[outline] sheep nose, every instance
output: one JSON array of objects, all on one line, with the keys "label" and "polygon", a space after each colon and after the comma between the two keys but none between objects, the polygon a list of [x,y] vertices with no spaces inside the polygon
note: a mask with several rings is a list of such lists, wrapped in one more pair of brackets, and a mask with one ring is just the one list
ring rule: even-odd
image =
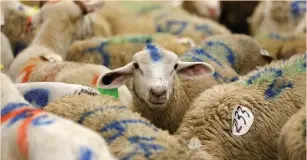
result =
[{"label": "sheep nose", "polygon": [[150,89],[150,94],[155,97],[159,98],[165,96],[166,94],[166,90],[158,90]]},{"label": "sheep nose", "polygon": [[215,17],[216,15],[216,10],[213,8],[209,8],[209,12],[210,16]]}]

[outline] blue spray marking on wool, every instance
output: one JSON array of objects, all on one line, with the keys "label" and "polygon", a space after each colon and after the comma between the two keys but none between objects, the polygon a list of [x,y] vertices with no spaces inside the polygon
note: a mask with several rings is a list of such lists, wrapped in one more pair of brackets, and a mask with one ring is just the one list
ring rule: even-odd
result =
[{"label": "blue spray marking on wool", "polygon": [[214,42],[210,41],[206,43],[208,44],[208,46],[212,47],[213,45],[217,45],[221,46],[225,48],[227,52],[226,52],[228,55],[226,57],[229,63],[231,64],[232,68],[235,68],[235,55],[231,49],[225,44],[221,42]]},{"label": "blue spray marking on wool", "polygon": [[234,82],[238,80],[240,78],[236,77],[234,77],[230,79],[230,82]]},{"label": "blue spray marking on wool", "polygon": [[28,109],[30,110],[24,110],[20,113],[11,119],[8,124],[8,127],[12,125],[18,121],[21,120],[25,119],[32,116],[33,115],[32,112],[33,109]]},{"label": "blue spray marking on wool", "polygon": [[138,145],[136,151],[131,152],[127,154],[128,155],[121,159],[125,160],[129,160],[133,158],[133,156],[134,156],[139,153],[144,154],[148,160],[153,153],[153,152],[157,151],[161,151],[165,150],[165,148],[158,144],[153,144],[152,142],[156,139],[153,137],[145,137],[133,136],[128,138],[128,139],[130,142],[130,143]]},{"label": "blue spray marking on wool", "polygon": [[9,112],[13,112],[12,111],[17,109],[20,108],[25,107],[30,105],[26,103],[8,103],[5,107],[1,109],[1,116],[3,116],[9,113]]},{"label": "blue spray marking on wool", "polygon": [[217,80],[220,78],[224,81],[222,82],[227,82],[226,77],[225,79],[222,75],[215,71],[213,74],[214,79]]},{"label": "blue spray marking on wool", "polygon": [[79,160],[93,160],[94,156],[94,154],[92,150],[90,148],[86,147],[81,147],[80,150],[80,156]]},{"label": "blue spray marking on wool", "polygon": [[92,111],[90,111],[83,113],[79,120],[77,121],[79,124],[83,124],[83,122],[86,118],[99,111],[103,111],[112,109],[116,110],[127,109],[127,107],[123,106],[112,106],[110,107],[105,107],[97,108]]},{"label": "blue spray marking on wool", "polygon": [[271,33],[267,36],[270,38],[279,40],[284,41],[289,40],[287,38],[280,35],[276,33]]},{"label": "blue spray marking on wool", "polygon": [[159,49],[156,47],[158,46],[156,46],[151,43],[147,43],[146,48],[149,52],[151,59],[155,62],[156,62],[160,60],[162,57],[160,52],[159,54]]},{"label": "blue spray marking on wool", "polygon": [[205,51],[205,50],[201,48],[197,48],[194,50],[192,50],[192,52],[198,54],[199,55],[203,55],[207,57],[209,59],[213,61],[219,65],[220,66],[222,66],[222,63],[220,62]]},{"label": "blue spray marking on wool", "polygon": [[294,0],[296,1],[291,2],[291,12],[294,18],[296,19],[302,16],[302,14],[306,13],[306,1],[300,1]]},{"label": "blue spray marking on wool", "polygon": [[[283,78],[283,72],[281,69],[271,68],[265,68],[265,70],[260,72],[258,72],[250,77],[247,81],[248,86],[249,85],[254,84],[252,83],[263,75],[261,74],[268,73],[274,73],[275,76],[272,78],[274,78],[272,82],[268,85],[268,87],[265,92],[265,99],[273,98],[279,95],[284,89],[289,88],[293,88],[293,83],[289,82],[285,82],[285,80],[280,78]],[[281,80],[282,81],[281,85],[279,81],[277,84],[277,79]]]},{"label": "blue spray marking on wool", "polygon": [[195,25],[195,30],[199,31],[203,33],[208,36],[214,35],[213,34],[213,32],[212,32],[207,24],[202,24],[200,25]]},{"label": "blue spray marking on wool", "polygon": [[54,122],[56,120],[54,119],[50,120],[49,118],[49,120],[47,119],[49,116],[45,114],[46,115],[42,115],[40,116],[35,118],[32,122],[33,125],[38,126],[44,125],[48,125]]},{"label": "blue spray marking on wool", "polygon": [[[169,33],[175,35],[179,35],[185,30],[188,25],[188,22],[184,21],[170,20],[168,20],[164,23],[166,23],[166,27],[163,29],[158,23],[157,25],[156,32],[164,32]],[[178,28],[177,30],[173,31],[174,29],[172,28]]]},{"label": "blue spray marking on wool", "polygon": [[282,83],[282,85],[281,83],[278,87],[276,81],[277,79],[275,78],[273,82],[268,86],[268,88],[265,92],[265,99],[273,98],[274,97],[280,94],[284,89],[288,88],[292,88],[293,86],[294,85],[290,82],[285,82],[283,79]]},{"label": "blue spray marking on wool", "polygon": [[142,120],[138,120],[128,119],[129,120],[114,121],[111,123],[106,125],[98,131],[102,132],[106,132],[111,130],[115,130],[118,132],[107,138],[106,139],[107,142],[110,143],[111,143],[118,138],[118,137],[123,136],[126,131],[125,125],[132,124],[143,124],[153,129],[155,132],[159,130],[153,125],[147,122]]},{"label": "blue spray marking on wool", "polygon": [[35,104],[39,107],[41,108],[45,107],[48,103],[49,99],[49,90],[47,89],[42,88],[38,88],[36,89],[32,89],[26,92],[25,91],[24,97],[26,100],[33,104]]},{"label": "blue spray marking on wool", "polygon": [[96,51],[100,53],[103,59],[103,64],[101,64],[107,67],[109,67],[110,63],[110,58],[109,53],[107,53],[104,49],[104,47],[108,45],[109,43],[108,41],[104,41],[100,43],[100,45],[94,48],[89,48],[83,51],[83,55],[85,53],[95,52]]}]

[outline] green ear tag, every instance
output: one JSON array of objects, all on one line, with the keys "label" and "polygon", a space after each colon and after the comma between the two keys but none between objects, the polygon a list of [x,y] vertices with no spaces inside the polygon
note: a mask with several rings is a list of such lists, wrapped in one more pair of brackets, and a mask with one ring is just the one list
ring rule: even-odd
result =
[{"label": "green ear tag", "polygon": [[118,99],[119,95],[118,94],[118,89],[117,88],[111,89],[106,89],[98,88],[99,93],[102,95],[107,95],[112,96],[117,99]]}]

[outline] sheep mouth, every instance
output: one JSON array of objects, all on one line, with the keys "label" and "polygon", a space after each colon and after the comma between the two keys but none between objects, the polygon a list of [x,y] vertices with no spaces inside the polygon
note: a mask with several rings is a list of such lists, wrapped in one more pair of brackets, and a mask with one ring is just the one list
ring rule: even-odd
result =
[{"label": "sheep mouth", "polygon": [[154,101],[150,101],[149,103],[148,101],[149,106],[153,109],[161,109],[165,108],[165,107],[167,103],[165,102]]}]

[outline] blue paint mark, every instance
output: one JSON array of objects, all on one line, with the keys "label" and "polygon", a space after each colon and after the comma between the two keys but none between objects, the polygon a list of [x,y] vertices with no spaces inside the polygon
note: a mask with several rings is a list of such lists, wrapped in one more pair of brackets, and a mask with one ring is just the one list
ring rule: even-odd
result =
[{"label": "blue paint mark", "polygon": [[103,65],[107,67],[109,67],[110,63],[110,57],[108,52],[104,50],[104,47],[108,45],[109,43],[108,41],[104,41],[100,43],[97,47],[85,49],[83,52],[83,54],[88,53],[94,52],[96,51],[100,53],[103,59]]},{"label": "blue paint mark", "polygon": [[8,122],[8,127],[12,125],[18,121],[24,119],[25,119],[32,116],[33,115],[32,111],[34,110],[32,109],[27,109],[29,110],[24,110],[20,113],[11,119],[9,123]]},{"label": "blue paint mark", "polygon": [[212,47],[213,45],[217,45],[221,46],[225,48],[228,54],[226,57],[229,63],[231,64],[232,68],[235,68],[235,55],[231,49],[225,44],[221,42],[214,42],[210,41],[206,43],[208,44],[208,46]]},{"label": "blue paint mark", "polygon": [[213,57],[203,49],[201,48],[197,48],[193,50],[192,51],[192,52],[198,54],[199,55],[203,55],[207,57],[209,59],[213,61],[219,65],[220,66],[222,66],[222,63],[218,61],[218,60]]},{"label": "blue paint mark", "polygon": [[282,36],[276,33],[271,33],[267,36],[270,38],[279,40],[283,41],[287,41],[289,39],[287,38]]},{"label": "blue paint mark", "polygon": [[1,116],[5,115],[13,111],[14,110],[18,109],[19,108],[26,107],[24,106],[29,106],[29,104],[25,103],[8,103],[5,107],[1,109]]},{"label": "blue paint mark", "polygon": [[104,112],[103,111],[112,109],[117,110],[127,109],[127,107],[123,106],[111,106],[109,107],[102,107],[94,109],[94,110],[83,113],[79,120],[78,119],[77,123],[82,124],[83,124],[83,122],[86,118],[99,111],[100,111]]},{"label": "blue paint mark", "polygon": [[[165,32],[176,35],[180,35],[185,29],[188,25],[188,22],[184,21],[170,20],[165,21],[166,25],[165,29],[161,29],[163,28],[158,24],[156,30],[156,32]],[[174,31],[172,31],[174,27],[175,28],[178,27],[178,29]]]},{"label": "blue paint mark", "polygon": [[133,156],[139,153],[144,154],[148,160],[153,153],[153,152],[157,151],[161,151],[165,150],[165,148],[158,144],[153,144],[152,142],[156,139],[153,137],[146,137],[133,136],[128,138],[131,144],[136,144],[137,146],[137,147],[136,151],[131,152],[127,154],[127,156],[122,159],[124,160],[128,160],[132,158],[133,158]]},{"label": "blue paint mark", "polygon": [[202,24],[200,25],[196,24],[195,26],[195,30],[199,31],[203,33],[208,36],[214,35],[213,34],[213,32],[212,32],[207,24]]},{"label": "blue paint mark", "polygon": [[306,1],[293,1],[291,4],[291,12],[294,18],[296,19],[302,16],[302,14],[306,13]]},{"label": "blue paint mark", "polygon": [[149,52],[150,54],[150,56],[154,62],[156,62],[160,60],[162,56],[161,55],[159,52],[158,48],[154,45],[151,43],[147,43],[146,48]]},{"label": "blue paint mark", "polygon": [[14,56],[15,57],[22,51],[26,48],[27,48],[28,44],[22,41],[18,41],[14,43],[12,47],[13,49],[12,48]]},{"label": "blue paint mark", "polygon": [[26,92],[25,91],[24,97],[26,100],[33,104],[35,104],[39,107],[41,108],[45,107],[48,103],[49,99],[49,91],[48,89],[38,88],[36,89],[32,89]]},{"label": "blue paint mark", "polygon": [[281,93],[284,89],[288,88],[292,88],[293,86],[294,85],[290,82],[287,83],[283,80],[282,84],[279,86],[277,86],[276,79],[276,77],[273,82],[271,82],[273,83],[269,85],[267,90],[265,92],[265,99],[273,98],[274,97]]},{"label": "blue paint mark", "polygon": [[80,150],[80,159],[78,160],[93,160],[94,154],[92,150],[90,148],[86,147],[81,147]]},{"label": "blue paint mark", "polygon": [[142,120],[138,120],[128,119],[129,120],[114,121],[111,123],[106,125],[98,131],[102,132],[106,132],[110,130],[115,130],[118,132],[113,135],[105,139],[109,143],[111,143],[116,139],[121,136],[123,136],[126,131],[125,125],[132,124],[143,124],[153,129],[155,132],[159,130],[153,125],[147,122]]},{"label": "blue paint mark", "polygon": [[282,71],[280,69],[270,68],[265,68],[263,71],[255,73],[256,74],[249,76],[251,77],[247,80],[247,84],[250,85],[254,82],[253,81],[260,77],[262,77],[260,76],[264,73],[273,72],[275,72],[277,76],[281,76],[282,75]]},{"label": "blue paint mark", "polygon": [[215,71],[213,74],[213,76],[215,80],[221,79],[224,81],[222,82],[227,82],[226,77],[225,79],[222,75]]},{"label": "blue paint mark", "polygon": [[34,120],[33,118],[32,124],[36,126],[47,125],[48,125],[54,122],[55,120],[56,119],[50,120],[46,119],[48,120],[45,119],[48,118],[48,115],[42,115],[38,117],[37,116]]},{"label": "blue paint mark", "polygon": [[240,78],[236,77],[234,77],[230,79],[230,82],[234,82],[238,80]]}]

